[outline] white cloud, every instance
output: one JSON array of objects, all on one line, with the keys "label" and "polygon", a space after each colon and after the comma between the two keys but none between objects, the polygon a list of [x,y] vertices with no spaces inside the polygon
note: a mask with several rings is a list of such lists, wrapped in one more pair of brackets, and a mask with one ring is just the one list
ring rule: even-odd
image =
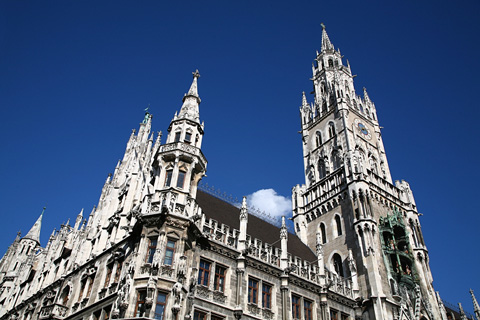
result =
[{"label": "white cloud", "polygon": [[262,189],[255,192],[247,196],[247,204],[253,207],[274,217],[286,216],[290,216],[292,207],[291,199],[280,195],[273,189]]}]

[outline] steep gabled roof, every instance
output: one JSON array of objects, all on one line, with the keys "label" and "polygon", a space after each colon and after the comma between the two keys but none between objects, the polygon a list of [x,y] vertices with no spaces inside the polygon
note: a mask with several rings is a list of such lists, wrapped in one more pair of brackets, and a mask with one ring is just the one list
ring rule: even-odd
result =
[{"label": "steep gabled roof", "polygon": [[[230,227],[238,230],[240,225],[239,218],[240,209],[214,196],[199,190],[198,190],[196,199],[198,203],[207,217]],[[275,243],[274,246],[280,248],[280,228],[269,223],[253,215],[249,214],[248,219],[247,234],[254,238],[261,240],[262,242],[270,244]],[[288,233],[288,253],[310,262],[316,260],[317,258],[310,248],[303,243],[296,235]]]}]

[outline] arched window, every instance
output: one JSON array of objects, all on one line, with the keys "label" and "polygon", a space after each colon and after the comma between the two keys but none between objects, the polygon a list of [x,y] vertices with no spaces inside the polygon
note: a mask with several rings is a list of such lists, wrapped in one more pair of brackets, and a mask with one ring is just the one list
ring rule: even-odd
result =
[{"label": "arched window", "polygon": [[359,104],[360,111],[363,113],[364,111],[362,104]]},{"label": "arched window", "polygon": [[60,301],[63,306],[66,306],[68,302],[70,293],[70,289],[71,290],[69,285],[67,285],[63,290],[60,299]]},{"label": "arched window", "polygon": [[327,243],[326,230],[325,226],[322,222],[320,225],[320,228],[321,238],[322,244],[323,244]]},{"label": "arched window", "polygon": [[321,179],[326,176],[327,172],[325,160],[324,159],[320,159],[318,165],[319,179]]},{"label": "arched window", "polygon": [[338,67],[339,65],[339,64],[338,60],[335,60],[335,66]]},{"label": "arched window", "polygon": [[333,67],[333,60],[331,59],[328,60],[328,65],[329,67]]},{"label": "arched window", "polygon": [[337,253],[335,253],[332,258],[332,261],[334,270],[338,276],[343,277],[344,277],[343,267],[342,260],[339,254]]},{"label": "arched window", "polygon": [[328,127],[329,133],[329,138],[333,138],[331,137],[335,136],[336,132],[335,131],[335,127],[333,123],[331,121],[329,124],[329,129]]},{"label": "arched window", "polygon": [[332,156],[333,170],[335,170],[341,167],[342,163],[341,155],[340,154],[339,150],[335,150],[332,152]]},{"label": "arched window", "polygon": [[184,142],[188,144],[192,143],[191,142],[192,137],[192,133],[189,131],[188,130],[185,134],[185,137]]},{"label": "arched window", "polygon": [[366,114],[369,118],[370,116],[370,112],[368,108],[366,108]]},{"label": "arched window", "polygon": [[318,147],[322,144],[322,140],[321,133],[322,132],[318,131],[316,133],[316,147]]},{"label": "arched window", "polygon": [[357,104],[355,100],[353,100],[353,105],[356,110],[358,110]]},{"label": "arched window", "polygon": [[336,215],[335,218],[335,224],[337,236],[343,235],[342,234],[342,229],[341,220],[339,215]]}]

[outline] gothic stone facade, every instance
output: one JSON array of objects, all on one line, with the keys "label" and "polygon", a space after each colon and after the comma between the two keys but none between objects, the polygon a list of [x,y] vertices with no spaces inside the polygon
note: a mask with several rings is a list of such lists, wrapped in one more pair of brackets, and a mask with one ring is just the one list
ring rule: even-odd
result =
[{"label": "gothic stone facade", "polygon": [[433,288],[428,256],[413,195],[406,181],[392,183],[374,104],[364,90],[363,98],[356,95],[349,63],[344,65],[339,51],[335,50],[324,28],[321,49],[314,61],[313,72],[314,100],[310,105],[304,93],[300,109],[305,176],[305,184],[295,186],[292,191],[294,234],[288,234],[285,222],[278,228],[248,213],[245,198],[240,209],[196,188],[206,171],[207,161],[201,150],[204,126],[199,117],[198,72],[194,73],[193,81],[180,110],[171,121],[166,142],[162,145],[160,133],[156,138],[151,132],[152,116],[147,111],[138,131],[132,133],[123,158],[105,182],[99,202],[85,220],[81,211],[72,227],[68,222],[52,234],[44,249],[39,242],[42,215],[25,237],[18,236],[0,262],[0,319],[206,319],[321,319],[325,320],[380,319],[448,319],[441,301]]}]

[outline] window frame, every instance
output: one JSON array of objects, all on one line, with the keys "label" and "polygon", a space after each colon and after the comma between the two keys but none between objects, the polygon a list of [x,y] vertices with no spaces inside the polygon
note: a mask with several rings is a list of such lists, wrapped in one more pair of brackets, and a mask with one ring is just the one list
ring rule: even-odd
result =
[{"label": "window frame", "polygon": [[[145,263],[153,263],[154,256],[158,245],[158,236],[150,236],[152,237],[148,237],[148,241],[147,252],[145,256]],[[154,246],[153,244],[154,242]]]},{"label": "window frame", "polygon": [[[168,265],[172,266],[173,264],[173,260],[176,249],[176,240],[169,238],[167,238],[167,241],[165,247],[165,252],[163,262],[164,265]],[[170,242],[171,243],[173,243],[173,247],[169,247]],[[167,254],[171,252],[171,256],[170,256]],[[167,259],[169,259],[169,263],[167,263]]]},{"label": "window frame", "polygon": [[[262,281],[262,308],[264,308],[270,310],[272,309],[272,293],[273,285],[270,284]],[[265,288],[268,288],[268,290],[265,290]]]},{"label": "window frame", "polygon": [[313,320],[313,301],[312,301],[308,299],[303,299],[303,305],[304,319],[307,320]]},{"label": "window frame", "polygon": [[195,310],[194,311],[194,320],[206,320],[207,318],[208,313],[204,312],[206,311],[201,311],[197,309]]},{"label": "window frame", "polygon": [[[212,262],[204,259],[200,259],[198,275],[197,284],[207,287],[209,287],[210,275],[212,266]],[[208,264],[208,268],[202,267],[202,261],[204,264]]]},{"label": "window frame", "polygon": [[252,277],[249,277],[248,280],[248,300],[247,300],[249,304],[253,304],[258,305],[258,293],[259,285],[260,281],[256,278]]},{"label": "window frame", "polygon": [[114,264],[112,263],[110,263],[106,265],[106,274],[104,282],[104,286],[103,287],[105,288],[109,286],[113,270]]},{"label": "window frame", "polygon": [[172,182],[173,174],[173,169],[168,169],[167,171],[166,169],[165,180],[164,187],[170,187]]},{"label": "window frame", "polygon": [[178,171],[176,187],[182,189],[183,189],[185,184],[185,179],[187,175],[187,172],[182,170],[180,170]]},{"label": "window frame", "polygon": [[301,318],[301,296],[292,293],[291,298],[292,315],[292,319],[296,320],[300,320]]},{"label": "window frame", "polygon": [[[155,305],[153,318],[157,320],[165,320],[165,312],[168,299],[168,293],[163,291],[157,291],[157,295]],[[157,310],[158,306],[162,306],[162,312],[161,314],[157,313]],[[163,302],[158,300],[159,296],[160,298],[162,296],[166,297],[165,298]]]},{"label": "window frame", "polygon": [[[137,298],[135,304],[134,317],[141,317],[145,316],[145,307],[147,295],[147,290],[145,289],[140,289],[142,290],[137,290]],[[140,310],[139,308],[140,305]],[[143,301],[142,299],[143,297]]]},{"label": "window frame", "polygon": [[[225,290],[225,280],[226,276],[227,268],[222,265],[218,264],[215,264],[214,283],[214,290],[217,291],[222,292],[222,294]],[[220,270],[219,269],[223,271],[223,274],[218,272]]]}]

